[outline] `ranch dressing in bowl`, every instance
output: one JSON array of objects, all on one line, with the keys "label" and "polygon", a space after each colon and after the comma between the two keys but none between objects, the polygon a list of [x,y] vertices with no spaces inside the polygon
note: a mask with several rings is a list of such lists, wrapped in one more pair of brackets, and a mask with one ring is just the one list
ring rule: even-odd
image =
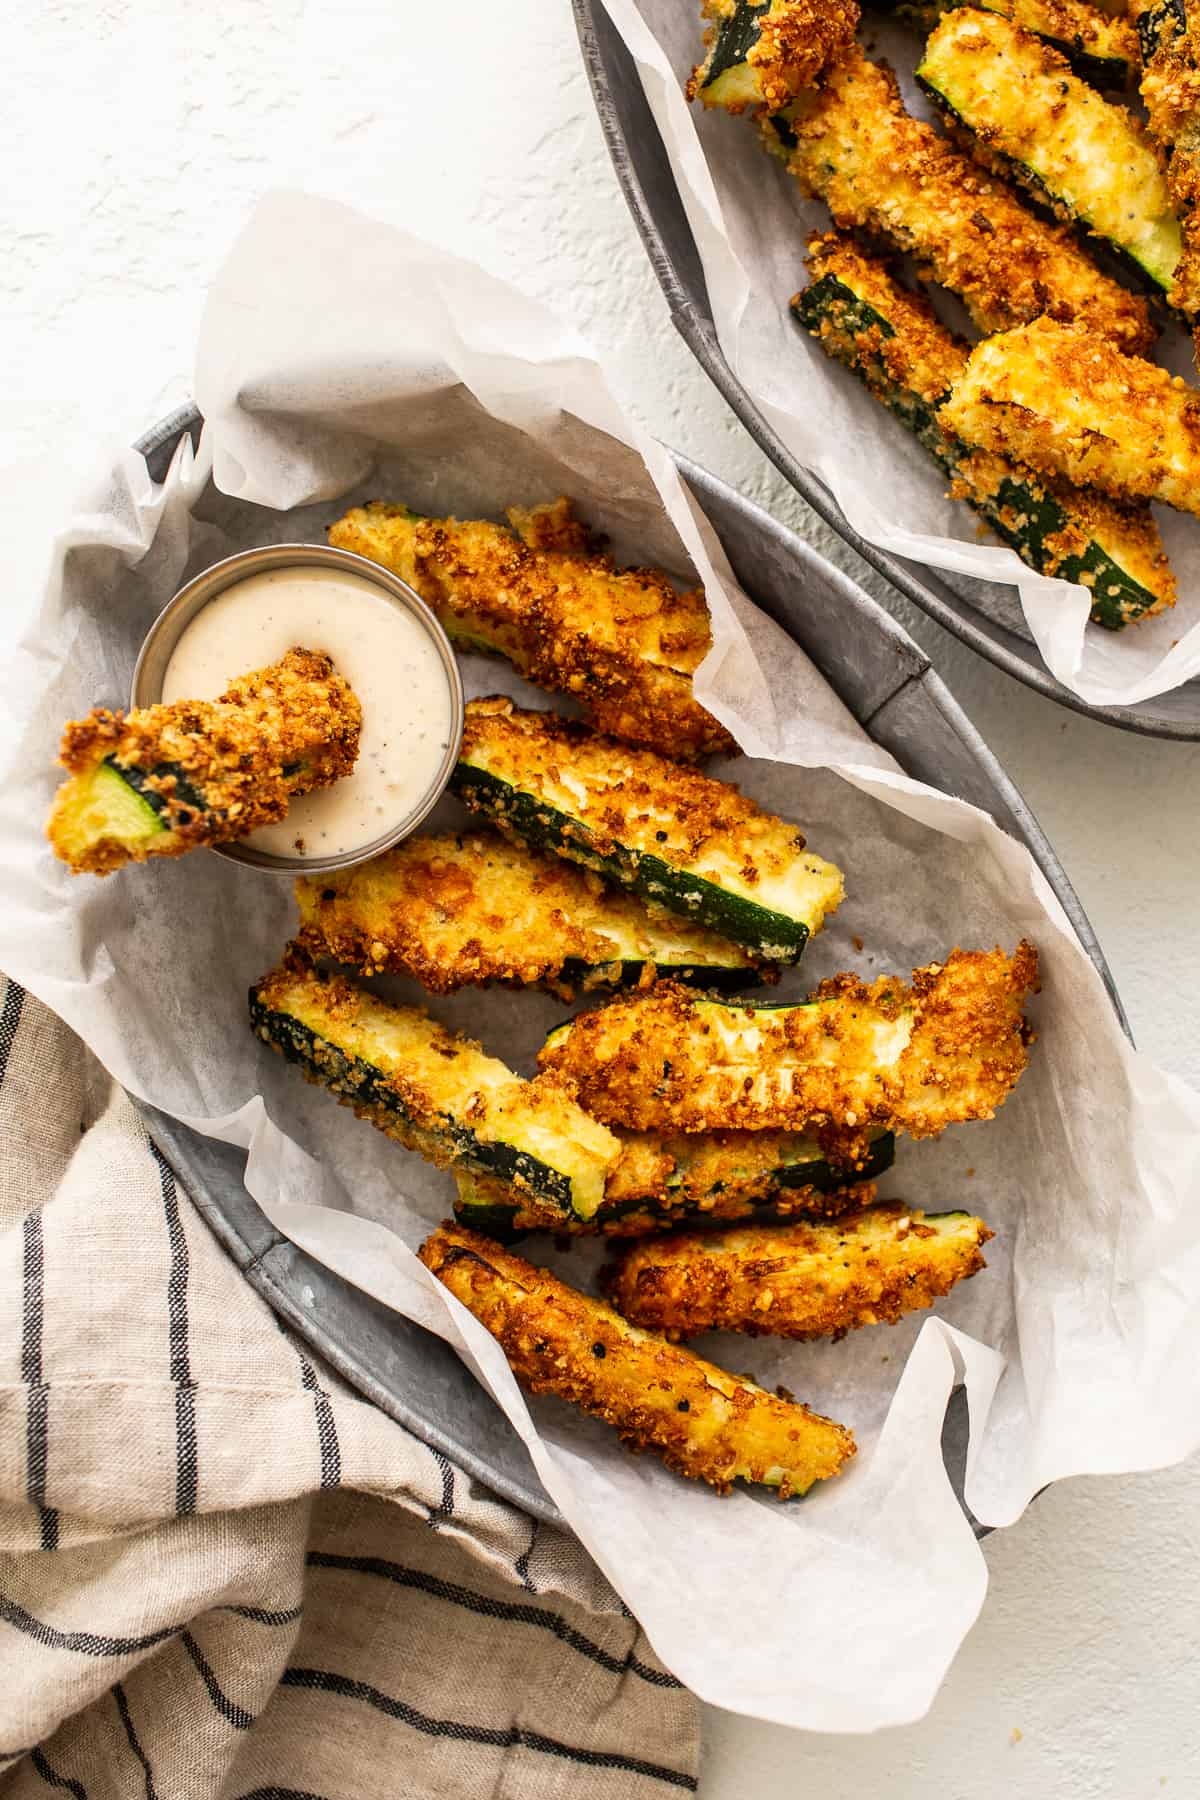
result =
[{"label": "ranch dressing in bowl", "polygon": [[398,842],[425,817],[448,782],[462,732],[462,692],[450,644],[429,610],[398,578],[351,554],[318,546],[274,546],[236,556],[195,578],[160,616],[143,649],[134,681],[133,703],[218,698],[234,678],[274,663],[295,646],[326,653],[362,703],[359,755],[350,776],[293,801],[285,818],[221,849],[223,854],[280,870],[344,866]]}]

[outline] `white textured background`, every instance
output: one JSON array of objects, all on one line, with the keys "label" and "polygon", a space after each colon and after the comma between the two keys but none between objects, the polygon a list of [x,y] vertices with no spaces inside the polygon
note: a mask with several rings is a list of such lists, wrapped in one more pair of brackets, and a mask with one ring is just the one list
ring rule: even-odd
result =
[{"label": "white textured background", "polygon": [[[551,304],[591,335],[625,404],[658,435],[706,464],[847,564],[878,594],[878,581],[838,549],[756,450],[675,337],[607,161],[564,0],[458,0],[453,10],[408,0],[344,0],[343,5],[247,0],[212,9],[164,0],[28,0],[19,18],[10,0],[0,79],[0,196],[3,395],[0,462],[20,453],[69,455],[100,431],[130,439],[188,393],[191,348],[209,276],[264,186],[296,180],[443,242]],[[991,1597],[929,1719],[913,1727],[861,1741],[799,1735],[708,1712],[702,1800],[855,1800],[866,1791],[909,1800],[1142,1800],[1200,1795],[1200,1467],[1147,1476],[1066,1483],[1043,1497],[1019,1526],[987,1541]],[[1036,697],[895,603],[1022,790],[1057,848],[1106,949],[1141,1047],[1200,1084],[1199,747],[1178,747],[1107,730]],[[786,1656],[820,1655],[820,1624],[799,1617]]]}]

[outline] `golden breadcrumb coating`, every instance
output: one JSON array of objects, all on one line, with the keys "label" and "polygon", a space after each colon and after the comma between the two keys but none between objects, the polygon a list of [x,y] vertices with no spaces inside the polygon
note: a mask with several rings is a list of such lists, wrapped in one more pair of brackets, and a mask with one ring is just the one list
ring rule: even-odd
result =
[{"label": "golden breadcrumb coating", "polygon": [[788,127],[795,144],[780,141],[777,126],[767,119],[762,126],[768,147],[780,152],[806,192],[826,201],[838,226],[861,228],[917,258],[918,274],[959,294],[981,332],[1001,331],[1043,315],[1081,324],[1133,354],[1148,348],[1155,335],[1146,301],[1097,270],[1066,227],[1047,224],[1028,211],[1012,193],[905,108],[893,72],[868,60],[855,46],[826,70],[818,90],[804,96],[788,113]]},{"label": "golden breadcrumb coating", "polygon": [[984,1222],[963,1212],[930,1216],[891,1204],[871,1207],[839,1221],[750,1226],[726,1232],[686,1231],[634,1245],[605,1273],[604,1286],[615,1308],[632,1322],[676,1338],[720,1330],[793,1339],[841,1338],[852,1329],[897,1320],[913,1311],[929,1307],[958,1283],[986,1266],[980,1247],[993,1235]]},{"label": "golden breadcrumb coating", "polygon": [[511,1214],[506,1228],[631,1237],[666,1231],[691,1223],[735,1222],[748,1219],[767,1206],[772,1218],[787,1219],[794,1216],[835,1218],[873,1203],[876,1185],[862,1176],[865,1147],[847,1134],[841,1160],[832,1145],[826,1153],[839,1172],[838,1186],[800,1185],[788,1157],[800,1134],[745,1132],[682,1135],[671,1138],[616,1131],[621,1155],[606,1175],[603,1202],[590,1220],[566,1220],[560,1212],[502,1181],[472,1176],[458,1178],[460,1206],[493,1208]]},{"label": "golden breadcrumb coating", "polygon": [[[852,42],[859,17],[858,0],[772,0],[755,19],[747,0],[703,0],[702,14],[709,23],[703,35],[707,53],[686,84],[688,97],[739,115],[749,109],[780,110],[810,86],[830,58]],[[743,55],[722,56],[724,29],[741,14],[743,26],[752,22],[757,34]]]},{"label": "golden breadcrumb coating", "polygon": [[298,878],[295,888],[300,917],[299,942],[314,955],[327,954],[365,973],[409,973],[435,994],[493,981],[546,986],[570,999],[578,989],[622,985],[624,965],[642,963],[648,979],[658,964],[744,970],[746,983],[775,977],[772,970],[756,971],[744,950],[712,933],[683,921],[658,922],[632,894],[607,888],[593,873],[492,832],[411,838],[378,858],[329,875]]},{"label": "golden breadcrumb coating", "polygon": [[[1087,63],[1097,62],[1110,65],[1109,76],[1102,86],[1131,86],[1140,65],[1140,51],[1136,26],[1129,20],[1113,14],[1113,6],[1104,9],[1085,0],[986,0],[986,10],[1009,19],[1024,30],[1065,48],[1083,75]],[[1113,79],[1113,65],[1125,65],[1124,77]]]},{"label": "golden breadcrumb coating", "polygon": [[802,1130],[823,1124],[902,1131],[914,1137],[933,1136],[951,1123],[994,1116],[1024,1068],[1030,1033],[1023,1016],[1023,999],[1037,987],[1037,951],[1025,940],[1013,955],[956,950],[945,960],[914,972],[911,984],[887,975],[868,985],[848,973],[822,983],[810,1003],[775,1006],[708,1000],[669,982],[582,1015],[549,1036],[539,1064],[572,1080],[587,1111],[610,1125],[649,1131]]},{"label": "golden breadcrumb coating", "polygon": [[621,739],[685,758],[737,753],[733,738],[692,696],[692,676],[711,645],[711,627],[702,589],[678,593],[666,575],[655,569],[617,569],[611,558],[595,553],[564,497],[546,508],[509,510],[514,531],[486,521],[421,518],[402,506],[378,502],[351,510],[329,528],[330,543],[391,567],[427,601],[451,636],[464,648],[502,654],[534,685],[577,698],[597,728]]},{"label": "golden breadcrumb coating", "polygon": [[1154,499],[1200,515],[1200,393],[1156,365],[1121,353],[1087,330],[1042,320],[978,344],[942,413],[943,421],[968,442],[1017,455],[1032,466],[1132,499]]},{"label": "golden breadcrumb coating", "polygon": [[[361,717],[360,702],[325,654],[294,647],[276,664],[240,677],[215,701],[179,701],[124,713],[100,709],[66,726],[59,759],[72,777],[58,789],[46,832],[57,855],[75,871],[105,875],[129,861],[143,861],[149,856],[178,856],[201,846],[238,839],[285,816],[291,800],[349,774],[357,757]],[[133,779],[145,805],[149,831],[128,841],[107,834],[94,802],[94,778],[106,763]]]},{"label": "golden breadcrumb coating", "polygon": [[1148,54],[1144,61],[1140,92],[1147,111],[1150,132],[1167,156],[1167,184],[1183,230],[1183,252],[1175,273],[1175,283],[1168,296],[1170,303],[1188,315],[1200,315],[1200,30],[1188,5],[1167,5],[1157,7],[1139,5],[1138,11],[1146,14]]},{"label": "golden breadcrumb coating", "polygon": [[[1032,528],[1029,513],[1010,497],[1015,484],[1034,506],[1048,498],[1064,515],[1058,530],[1037,529],[1037,562],[1018,541],[1018,553],[1043,573],[1077,581],[1093,591],[1095,616],[1106,625],[1138,621],[1175,604],[1178,590],[1149,504],[1117,500],[990,451],[970,448],[943,430],[941,407],[967,367],[971,346],[941,324],[925,296],[901,283],[884,260],[864,254],[849,234],[829,233],[811,238],[806,258],[813,285],[827,278],[842,282],[893,328],[889,335],[878,322],[865,324],[836,306],[823,306],[817,327],[807,326],[829,354],[861,374],[870,392],[900,415],[950,475],[949,494],[981,510],[993,525],[1024,540]],[[1097,551],[1145,591],[1131,604],[1128,588],[1095,571]],[[929,411],[926,418],[917,417],[904,396],[915,394]]]},{"label": "golden breadcrumb coating", "polygon": [[793,1401],[770,1394],[746,1378],[734,1376],[688,1351],[627,1323],[611,1307],[574,1289],[474,1231],[448,1223],[433,1233],[419,1249],[421,1260],[498,1341],[518,1381],[528,1392],[555,1394],[615,1428],[623,1444],[634,1450],[652,1449],[675,1472],[727,1493],[735,1480],[769,1485],[784,1499],[836,1474],[856,1451],[850,1431]]},{"label": "golden breadcrumb coating", "polygon": [[1139,120],[1124,105],[1107,100],[1075,75],[1061,52],[999,14],[967,6],[948,11],[929,38],[916,77],[948,113],[950,134],[982,165],[1024,187],[1069,224],[1080,224],[1100,239],[1122,251],[1160,287],[1168,288],[1181,253],[1181,237],[1158,152]]}]

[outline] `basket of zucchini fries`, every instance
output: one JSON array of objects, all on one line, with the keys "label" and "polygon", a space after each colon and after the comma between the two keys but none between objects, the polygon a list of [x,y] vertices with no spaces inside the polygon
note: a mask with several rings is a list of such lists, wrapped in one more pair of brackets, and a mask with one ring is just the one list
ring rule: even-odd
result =
[{"label": "basket of zucchini fries", "polygon": [[[919,1716],[979,1610],[987,1580],[976,1531],[1010,1523],[1046,1483],[1091,1469],[1150,1467],[1180,1456],[1194,1381],[1188,1163],[1200,1126],[1194,1098],[1133,1051],[1088,921],[1029,812],[911,638],[847,577],[746,499],[622,425],[599,367],[534,303],[438,251],[311,196],[279,195],[252,222],[208,300],[195,408],[165,422],[65,526],[72,554],[18,579],[42,599],[14,663],[32,674],[12,703],[8,892],[0,964],[56,1010],[139,1105],[164,1159],[251,1284],[329,1370],[430,1445],[431,1525],[452,1530],[453,1482],[468,1478],[582,1541],[677,1678],[720,1705],[793,1724],[860,1730]],[[460,685],[434,806],[400,833],[373,819],[345,856],[305,855],[305,815],[373,771],[371,677],[384,665],[341,650],[352,586],[298,585],[338,607],[291,614],[268,594],[272,633],[230,640],[247,658],[217,684],[121,709],[160,607],[262,552],[354,562],[357,580],[411,590]],[[267,830],[297,850],[277,872],[203,850]],[[218,624],[262,588],[222,586]],[[781,1653],[818,1620],[822,1657]],[[342,1480],[363,1465],[347,1437]]]},{"label": "basket of zucchini fries", "polygon": [[[936,1215],[876,1200],[874,1177],[891,1165],[898,1137],[923,1138],[995,1114],[1027,1063],[1026,999],[1039,983],[1035,949],[950,950],[942,962],[870,982],[842,973],[796,1001],[769,995],[844,898],[843,872],[810,846],[798,822],[773,816],[699,762],[737,746],[692,694],[691,674],[709,644],[705,598],[648,569],[621,569],[591,547],[565,500],[494,523],[427,518],[388,501],[350,510],[330,528],[332,543],[384,561],[420,591],[458,645],[507,658],[528,681],[581,699],[587,722],[489,695],[471,700],[452,790],[471,816],[471,829],[416,836],[374,861],[297,881],[298,934],[250,993],[250,1024],[260,1040],[380,1132],[454,1175],[456,1216],[422,1244],[421,1259],[496,1338],[523,1386],[569,1399],[678,1471],[725,1491],[738,1479],[791,1496],[836,1473],[854,1452],[853,1430],[698,1356],[679,1341],[713,1329],[794,1339],[831,1338],[926,1307],[982,1267],[988,1225],[966,1212]],[[377,976],[406,976],[435,996],[486,984],[547,991],[578,1010],[548,1033],[530,1078],[420,1005],[395,1005],[362,984]],[[540,1238],[604,1236],[615,1250],[595,1293],[584,1292],[533,1262]]]}]

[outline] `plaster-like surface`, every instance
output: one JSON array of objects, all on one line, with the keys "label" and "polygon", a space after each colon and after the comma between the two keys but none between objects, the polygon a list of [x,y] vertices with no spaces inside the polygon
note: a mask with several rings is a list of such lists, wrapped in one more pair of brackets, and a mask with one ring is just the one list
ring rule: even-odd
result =
[{"label": "plaster-like surface", "polygon": [[[757,452],[676,339],[606,160],[564,0],[460,0],[452,15],[404,0],[302,6],[294,0],[242,0],[218,10],[171,0],[31,0],[5,34],[0,131],[4,409],[0,455],[47,453],[62,460],[99,430],[127,440],[188,392],[190,356],[208,278],[261,190],[276,181],[301,181],[452,246],[570,315],[606,357],[618,395],[658,436],[687,451],[829,550],[828,537]],[[1131,1479],[1073,1482],[1046,1495],[1016,1529],[989,1539],[990,1600],[929,1720],[867,1741],[802,1736],[708,1714],[703,1800],[851,1799],[872,1791],[896,1800],[1127,1800],[1200,1795],[1200,1576],[1193,1523],[1200,1500],[1200,1466]],[[1200,751],[1113,733],[1039,699],[899,607],[1030,802],[1061,856],[1104,943],[1140,1044],[1170,1068],[1200,1083],[1200,835],[1197,830]],[[788,1654],[820,1652],[800,1617]]]}]

